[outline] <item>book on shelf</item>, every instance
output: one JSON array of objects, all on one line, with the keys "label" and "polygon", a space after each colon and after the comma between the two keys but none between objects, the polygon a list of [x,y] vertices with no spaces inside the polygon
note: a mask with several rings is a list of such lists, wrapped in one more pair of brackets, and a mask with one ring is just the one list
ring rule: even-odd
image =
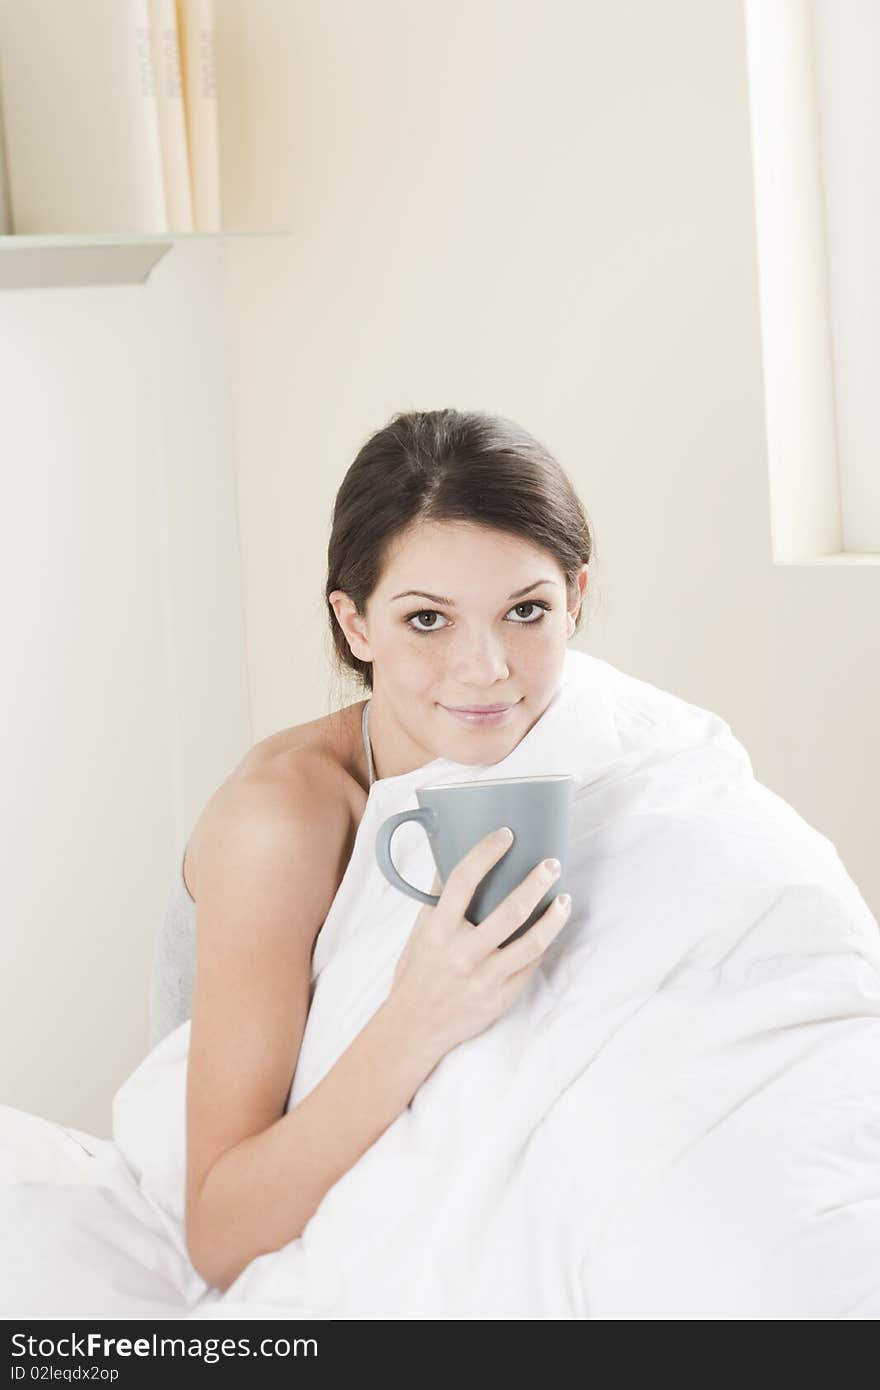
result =
[{"label": "book on shelf", "polygon": [[9,195],[5,149],[5,136],[3,118],[2,91],[0,91],[0,235],[8,235],[12,233],[11,203]]},{"label": "book on shelf", "polygon": [[152,55],[156,84],[156,98],[168,225],[173,231],[192,232],[194,228],[189,158],[176,0],[148,0],[152,46]]},{"label": "book on shelf", "polygon": [[5,229],[18,234],[160,233],[222,231],[221,220],[214,0],[0,0],[0,108],[5,144],[11,226]]},{"label": "book on shelf", "polygon": [[215,0],[176,0],[186,112],[188,143],[190,154],[193,210],[196,228],[200,232],[222,232],[220,189],[219,132],[216,44]]}]

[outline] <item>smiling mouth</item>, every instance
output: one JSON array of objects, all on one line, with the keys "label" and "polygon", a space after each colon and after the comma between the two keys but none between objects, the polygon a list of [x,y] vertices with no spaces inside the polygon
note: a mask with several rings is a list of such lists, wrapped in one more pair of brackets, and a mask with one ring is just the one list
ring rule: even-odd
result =
[{"label": "smiling mouth", "polygon": [[476,727],[483,726],[488,727],[502,724],[511,718],[520,701],[501,706],[474,708],[439,706],[461,722]]},{"label": "smiling mouth", "polygon": [[522,696],[519,700],[487,704],[468,706],[454,706],[442,705],[442,707],[450,711],[457,712],[484,714],[500,712],[513,707],[521,702]]}]

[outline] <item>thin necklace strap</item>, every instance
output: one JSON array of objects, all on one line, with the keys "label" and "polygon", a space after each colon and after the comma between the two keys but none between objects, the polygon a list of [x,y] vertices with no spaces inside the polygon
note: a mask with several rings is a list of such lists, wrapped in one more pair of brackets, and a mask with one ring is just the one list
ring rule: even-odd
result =
[{"label": "thin necklace strap", "polygon": [[375,774],[371,746],[369,736],[369,716],[370,700],[368,699],[364,706],[362,718],[362,731],[363,739],[367,760],[369,779],[369,785],[372,786],[375,780]]}]

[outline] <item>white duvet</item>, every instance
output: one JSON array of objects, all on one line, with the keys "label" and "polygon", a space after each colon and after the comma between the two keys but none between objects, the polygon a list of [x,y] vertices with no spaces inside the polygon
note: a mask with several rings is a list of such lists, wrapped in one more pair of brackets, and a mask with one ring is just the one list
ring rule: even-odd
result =
[{"label": "white duvet", "polygon": [[[565,878],[574,900],[569,922],[512,1008],[489,1029],[447,1053],[404,1111],[324,1198],[300,1238],[253,1260],[225,1294],[207,1287],[187,1260],[183,1234],[186,1066],[190,1024],[181,1025],[150,1052],[113,1097],[113,1143],[92,1159],[88,1182],[17,1182],[0,1190],[0,1315],[7,1317],[106,1317],[394,1319],[652,1319],[875,1318],[880,1316],[880,930],[831,843],[753,776],[748,755],[721,718],[570,648],[559,687],[545,713],[507,759],[478,769],[445,760],[373,784],[351,859],[314,951],[312,1004],[287,1108],[316,1085],[385,997],[420,905],[388,885],[374,859],[375,830],[387,815],[415,804],[420,783],[564,771],[577,777]],[[407,824],[394,837],[395,862],[409,880],[429,888],[435,868],[420,828]]]}]

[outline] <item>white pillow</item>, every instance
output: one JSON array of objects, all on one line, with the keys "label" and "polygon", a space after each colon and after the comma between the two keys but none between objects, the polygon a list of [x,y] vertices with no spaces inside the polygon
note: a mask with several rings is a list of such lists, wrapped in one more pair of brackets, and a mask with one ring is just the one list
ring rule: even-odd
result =
[{"label": "white pillow", "polygon": [[11,1184],[20,1182],[87,1183],[92,1180],[92,1168],[95,1158],[112,1145],[112,1141],[100,1139],[70,1127],[65,1127],[43,1118],[6,1105],[0,1105],[0,1183]]}]

